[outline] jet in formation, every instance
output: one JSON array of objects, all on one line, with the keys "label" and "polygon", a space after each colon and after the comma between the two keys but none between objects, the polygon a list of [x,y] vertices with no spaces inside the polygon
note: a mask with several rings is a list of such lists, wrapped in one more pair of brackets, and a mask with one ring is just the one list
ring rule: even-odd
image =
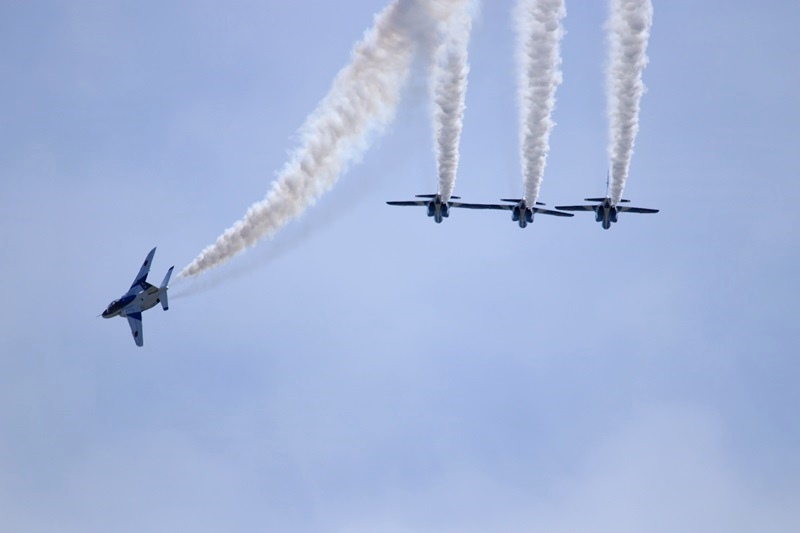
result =
[{"label": "jet in formation", "polygon": [[[612,223],[618,222],[618,213],[623,212],[638,213],[642,214],[659,213],[658,209],[641,208],[628,206],[622,206],[613,204],[610,197],[606,196],[605,198],[585,198],[584,200],[590,202],[597,202],[597,204],[591,205],[556,206],[556,209],[567,211],[593,211],[595,214],[595,220],[601,223],[604,229],[610,229]],[[631,201],[626,199],[621,199],[619,203],[628,203]]]},{"label": "jet in formation", "polygon": [[152,285],[146,281],[156,249],[154,247],[148,254],[128,292],[111,302],[101,316],[105,318],[120,316],[127,318],[136,345],[140,347],[143,345],[142,312],[151,308],[160,303],[164,310],[168,310],[168,300],[167,295],[168,285],[174,266],[170,267],[159,287]]},{"label": "jet in formation", "polygon": [[[592,205],[556,206],[556,209],[567,211],[579,211],[583,210],[590,211],[594,211],[596,221],[601,223],[604,229],[609,229],[612,223],[618,222],[618,214],[622,212],[639,213],[645,214],[654,213],[659,213],[658,209],[641,208],[628,206],[614,205],[609,197],[604,198],[586,198],[585,201],[594,202],[600,202]],[[627,203],[631,201],[626,199],[621,199],[619,203]]]},{"label": "jet in formation", "polygon": [[[601,223],[604,229],[610,229],[612,223],[617,223],[619,212],[625,212],[645,214],[658,213],[657,209],[642,208],[627,206],[621,206],[612,202],[608,192],[610,184],[610,173],[607,173],[607,194],[605,198],[585,198],[584,200],[590,202],[598,202],[593,205],[556,206],[556,209],[568,211],[593,211],[595,214],[595,220]],[[631,201],[626,199],[621,199],[618,203],[628,203]]]},{"label": "jet in formation", "polygon": [[536,201],[534,206],[529,206],[524,198],[520,199],[501,199],[502,202],[511,202],[508,204],[470,204],[471,208],[476,209],[509,210],[512,215],[512,221],[517,222],[520,228],[525,228],[528,223],[532,223],[534,218],[535,213],[564,217],[568,217],[575,216],[571,213],[567,213],[538,207],[546,204]]},{"label": "jet in formation", "polygon": [[[444,202],[440,193],[432,194],[414,195],[421,200],[401,201],[388,201],[386,204],[396,206],[422,206],[427,208],[427,216],[434,218],[435,223],[441,223],[443,219],[449,217],[449,211],[451,207],[462,208],[481,209],[480,204],[471,204],[459,202],[448,201]],[[450,200],[461,198],[457,196],[451,196]]]}]

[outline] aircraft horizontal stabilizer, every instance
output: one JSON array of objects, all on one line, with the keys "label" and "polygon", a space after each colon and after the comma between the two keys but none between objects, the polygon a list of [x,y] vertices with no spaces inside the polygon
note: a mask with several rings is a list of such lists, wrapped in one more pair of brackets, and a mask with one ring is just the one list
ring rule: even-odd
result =
[{"label": "aircraft horizontal stabilizer", "polygon": [[[584,201],[603,202],[608,198],[585,198]],[[631,201],[627,199],[622,199],[618,202],[623,203],[628,203]]]},{"label": "aircraft horizontal stabilizer", "polygon": [[168,271],[165,276],[160,286],[161,289],[167,288],[170,278],[174,268],[174,266],[172,266]]},{"label": "aircraft horizontal stabilizer", "polygon": [[[420,198],[429,198],[434,199],[437,195],[435,194],[423,194],[419,195],[415,195],[415,197]],[[451,199],[460,199],[460,197],[458,196],[450,196]]]},{"label": "aircraft horizontal stabilizer", "polygon": [[[499,201],[509,202],[518,203],[522,201],[522,199],[502,199]],[[537,201],[536,203],[535,201],[535,205],[543,206],[546,205],[545,203]]]},{"label": "aircraft horizontal stabilizer", "polygon": [[169,309],[168,296],[168,285],[174,266],[172,266],[168,271],[160,287],[163,292],[161,294],[159,298],[161,304],[164,311],[166,311]]}]

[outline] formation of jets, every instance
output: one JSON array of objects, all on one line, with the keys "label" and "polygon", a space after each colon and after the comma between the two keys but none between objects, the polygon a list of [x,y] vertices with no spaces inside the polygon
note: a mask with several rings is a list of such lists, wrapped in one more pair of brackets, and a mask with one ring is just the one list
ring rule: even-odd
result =
[{"label": "formation of jets", "polygon": [[[441,223],[443,219],[449,217],[449,211],[450,207],[473,209],[483,209],[506,210],[512,211],[512,220],[519,223],[520,228],[526,227],[527,223],[532,222],[534,213],[540,213],[558,216],[569,217],[574,215],[567,213],[535,207],[544,204],[536,201],[536,206],[528,206],[525,199],[500,199],[504,202],[512,202],[512,204],[481,204],[447,201],[443,201],[441,194],[436,194],[415,195],[415,198],[423,198],[429,200],[395,201],[388,201],[387,204],[395,206],[422,206],[427,208],[427,217],[433,217],[436,223]],[[461,198],[457,196],[451,196],[450,200]]]},{"label": "formation of jets", "polygon": [[[595,215],[595,220],[601,223],[604,229],[609,229],[612,223],[618,222],[618,213],[624,212],[645,214],[658,213],[658,209],[641,208],[614,204],[608,195],[604,198],[586,198],[585,201],[598,203],[590,205],[576,205],[556,206],[554,211],[540,207],[546,204],[537,201],[534,205],[528,205],[526,198],[516,199],[500,199],[507,204],[492,204],[466,203],[452,200],[460,200],[459,196],[451,196],[447,201],[443,200],[442,194],[433,194],[415,195],[418,200],[404,201],[388,201],[387,204],[395,206],[421,206],[427,208],[427,216],[434,218],[435,223],[441,223],[443,219],[449,217],[449,211],[451,207],[473,209],[505,210],[511,211],[512,221],[517,222],[520,228],[524,228],[533,221],[535,213],[563,217],[570,217],[575,215],[564,211],[593,211]],[[628,199],[621,199],[619,203],[629,203]]]},{"label": "formation of jets", "polygon": [[[428,217],[432,217],[437,224],[449,217],[450,208],[460,208],[511,211],[511,220],[523,228],[533,221],[535,214],[572,218],[573,214],[565,211],[593,211],[597,222],[601,222],[603,229],[609,229],[612,223],[616,223],[620,212],[639,213],[657,213],[658,209],[639,208],[619,204],[630,203],[628,199],[621,199],[618,204],[614,204],[609,196],[602,198],[586,198],[585,201],[595,203],[587,205],[576,205],[556,206],[554,210],[544,208],[544,203],[537,201],[531,206],[525,198],[511,199],[501,199],[501,204],[460,203],[460,197],[452,196],[445,201],[440,193],[416,195],[415,200],[405,201],[390,201],[386,203],[395,206],[420,206],[426,208]],[[119,316],[127,318],[133,338],[137,346],[143,346],[142,312],[154,307],[159,303],[165,311],[168,310],[168,285],[174,266],[169,268],[160,286],[156,287],[146,281],[157,248],[153,248],[148,254],[128,291],[118,299],[113,300],[101,314],[104,319]]]},{"label": "formation of jets", "polygon": [[102,318],[109,318],[120,316],[127,318],[136,345],[140,347],[143,345],[142,312],[151,308],[160,303],[164,311],[169,310],[167,293],[169,280],[175,266],[170,267],[159,287],[154,286],[146,281],[156,249],[154,247],[147,256],[129,290],[121,297],[112,301],[102,313]]}]

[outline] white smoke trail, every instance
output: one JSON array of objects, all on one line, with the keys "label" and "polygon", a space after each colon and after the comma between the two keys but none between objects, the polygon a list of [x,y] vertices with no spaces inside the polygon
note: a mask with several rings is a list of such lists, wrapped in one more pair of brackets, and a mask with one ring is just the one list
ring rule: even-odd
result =
[{"label": "white smoke trail", "polygon": [[555,91],[563,79],[559,68],[561,61],[559,46],[564,33],[561,21],[566,15],[564,0],[519,0],[516,12],[518,39],[519,85],[518,94],[521,116],[520,133],[524,196],[530,206],[537,200],[549,150],[549,138],[553,123],[551,116],[555,103]]},{"label": "white smoke trail", "polygon": [[392,119],[408,74],[416,46],[425,42],[424,36],[431,26],[449,17],[462,0],[395,0],[375,18],[375,25],[353,49],[351,63],[339,72],[328,94],[308,118],[302,129],[302,143],[282,170],[265,198],[250,207],[243,218],[223,233],[214,244],[206,248],[177,277],[194,276],[225,262],[263,238],[273,235],[292,219],[297,217],[322,194],[331,188],[348,165],[363,153],[372,134],[382,131]]},{"label": "white smoke trail", "polygon": [[611,0],[611,11],[608,25],[610,45],[610,62],[608,72],[608,108],[610,128],[609,156],[610,160],[610,195],[612,203],[616,204],[620,201],[628,175],[635,140],[639,127],[639,116],[640,100],[644,90],[642,79],[642,73],[647,63],[646,50],[652,24],[653,8],[650,0]]},{"label": "white smoke trail", "polygon": [[442,39],[434,58],[431,75],[435,144],[439,181],[438,191],[444,201],[448,201],[453,192],[459,161],[459,146],[462,129],[469,67],[468,62],[468,47],[472,24],[472,18],[466,4],[455,12],[448,21],[442,24]]}]

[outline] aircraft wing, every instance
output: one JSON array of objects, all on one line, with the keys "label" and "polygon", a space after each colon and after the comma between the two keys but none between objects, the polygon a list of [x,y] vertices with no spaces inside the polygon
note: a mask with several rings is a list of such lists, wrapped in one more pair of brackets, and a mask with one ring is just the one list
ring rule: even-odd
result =
[{"label": "aircraft wing", "polygon": [[135,312],[130,312],[126,313],[127,319],[129,323],[134,340],[137,346],[143,346],[143,335],[142,316],[140,311]]},{"label": "aircraft wing", "polygon": [[556,206],[556,209],[564,211],[578,211],[583,210],[590,211],[594,211],[597,206],[595,205],[576,205],[572,206]]},{"label": "aircraft wing", "polygon": [[452,207],[464,208],[473,209],[480,209],[503,210],[511,210],[516,206],[512,205],[490,204],[479,204],[456,202],[451,202],[448,204]]},{"label": "aircraft wing", "polygon": [[657,209],[642,208],[623,206],[618,206],[617,208],[620,212],[643,213],[649,214],[650,213],[657,213],[660,211]]},{"label": "aircraft wing", "polygon": [[430,202],[424,201],[388,201],[386,202],[388,205],[399,206],[426,206]]},{"label": "aircraft wing", "polygon": [[136,277],[129,290],[129,294],[137,292],[138,291],[134,290],[137,286],[142,288],[146,288],[146,279],[149,272],[153,257],[156,251],[155,246],[149,253],[145,259]]},{"label": "aircraft wing", "polygon": [[571,213],[567,213],[560,211],[551,210],[534,207],[533,210],[536,213],[540,214],[544,214],[563,217],[570,217],[575,216]]}]

